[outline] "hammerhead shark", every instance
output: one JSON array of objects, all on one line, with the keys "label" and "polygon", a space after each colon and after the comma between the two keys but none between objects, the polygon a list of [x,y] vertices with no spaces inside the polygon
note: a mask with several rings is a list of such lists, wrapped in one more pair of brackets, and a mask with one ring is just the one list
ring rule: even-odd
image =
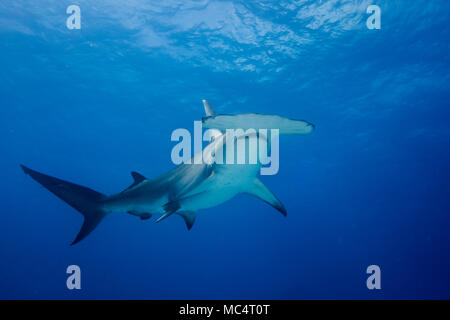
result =
[{"label": "hammerhead shark", "polygon": [[[91,233],[99,224],[106,215],[113,212],[126,212],[143,220],[149,219],[154,213],[162,213],[157,222],[161,221],[175,213],[183,218],[189,231],[192,227],[198,210],[214,207],[229,200],[239,193],[246,193],[254,196],[264,201],[286,216],[287,212],[280,200],[264,185],[258,177],[258,172],[262,162],[254,164],[230,164],[211,161],[218,152],[219,148],[229,143],[227,130],[239,128],[244,129],[253,128],[278,129],[280,134],[308,134],[313,131],[315,125],[303,120],[295,120],[273,115],[249,114],[225,115],[216,114],[208,101],[203,100],[206,117],[202,117],[202,124],[207,128],[213,129],[215,133],[214,138],[202,151],[194,155],[192,161],[188,163],[183,163],[158,177],[149,179],[136,172],[131,172],[134,182],[124,190],[116,194],[108,196],[88,188],[41,173],[21,165],[24,172],[51,192],[81,213],[84,217],[84,221],[78,234],[71,245],[78,243]],[[234,139],[248,139],[248,135],[235,136]],[[209,161],[196,161],[200,157]]]}]

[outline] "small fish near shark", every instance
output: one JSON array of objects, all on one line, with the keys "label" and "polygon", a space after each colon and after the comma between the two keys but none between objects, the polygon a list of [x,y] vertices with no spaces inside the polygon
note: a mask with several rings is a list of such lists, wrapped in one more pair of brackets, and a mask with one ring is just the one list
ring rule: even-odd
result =
[{"label": "small fish near shark", "polygon": [[[143,220],[150,219],[154,213],[163,213],[157,220],[157,223],[173,214],[181,216],[184,220],[188,229],[192,228],[198,210],[214,207],[229,200],[238,194],[243,193],[250,194],[269,204],[285,216],[288,212],[280,201],[262,182],[257,176],[262,163],[252,164],[228,164],[206,161],[199,164],[197,160],[182,164],[156,178],[150,179],[136,172],[131,173],[134,182],[127,188],[119,193],[108,196],[83,186],[59,179],[33,170],[23,165],[20,166],[26,174],[78,211],[85,217],[81,228],[72,245],[81,241],[95,229],[106,215],[113,212],[126,212]],[[216,136],[199,154],[195,154],[193,158],[198,157],[205,159],[212,159],[219,146],[223,147],[227,142],[228,129],[239,128],[245,130],[249,128],[278,129],[280,134],[296,134],[305,135],[311,133],[314,129],[314,125],[304,120],[294,120],[275,115],[248,114],[226,115],[215,114],[214,110],[207,101],[203,100],[206,116],[202,120],[203,125],[207,128],[218,130]],[[247,138],[245,135],[236,139]]]}]

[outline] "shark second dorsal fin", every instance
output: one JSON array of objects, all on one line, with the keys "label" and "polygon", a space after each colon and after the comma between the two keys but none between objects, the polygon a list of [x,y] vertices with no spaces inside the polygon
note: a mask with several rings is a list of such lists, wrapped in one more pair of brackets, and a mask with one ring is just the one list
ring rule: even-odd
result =
[{"label": "shark second dorsal fin", "polygon": [[202,100],[206,116],[208,117],[216,115],[215,114],[215,113],[209,102],[206,100]]}]

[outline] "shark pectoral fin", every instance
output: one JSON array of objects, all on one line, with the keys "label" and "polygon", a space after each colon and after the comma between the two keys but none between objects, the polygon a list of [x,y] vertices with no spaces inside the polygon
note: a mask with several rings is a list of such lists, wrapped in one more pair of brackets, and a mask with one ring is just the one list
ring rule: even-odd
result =
[{"label": "shark pectoral fin", "polygon": [[262,200],[270,205],[276,209],[280,212],[285,216],[287,215],[287,212],[285,208],[281,202],[263,183],[257,178],[255,178],[255,179],[248,189],[244,192],[246,193],[254,196]]},{"label": "shark pectoral fin", "polygon": [[180,212],[176,212],[176,214],[180,215],[184,220],[189,231],[191,229],[194,223],[196,216],[196,212],[192,211],[178,211]]}]

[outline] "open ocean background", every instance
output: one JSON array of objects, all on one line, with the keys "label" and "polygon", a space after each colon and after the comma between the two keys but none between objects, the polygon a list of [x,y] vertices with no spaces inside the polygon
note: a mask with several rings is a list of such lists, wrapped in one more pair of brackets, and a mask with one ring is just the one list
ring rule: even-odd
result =
[{"label": "open ocean background", "polygon": [[[450,1],[351,0],[333,1],[149,1],[137,0],[61,1],[0,1],[0,192],[0,299],[310,299],[314,298],[335,299],[409,299],[450,298],[450,49]],[[170,135],[175,128],[193,129],[193,121],[203,117],[202,99],[208,99],[219,113],[259,112],[308,120],[316,125],[316,131],[308,136],[281,136],[279,174],[261,178],[287,207],[287,218],[257,199],[243,194],[215,208],[200,211],[193,229],[189,233],[178,215],[157,224],[124,213],[110,214],[90,236],[75,246],[69,246],[81,227],[82,216],[23,173],[18,164],[110,194],[122,190],[131,183],[130,170],[152,178],[172,168]],[[67,290],[65,269],[73,263],[82,267],[82,290]],[[366,268],[373,263],[381,267],[381,291],[366,289]],[[81,30],[66,29],[66,8],[73,3],[81,6]],[[374,3],[381,7],[381,30],[366,29],[367,6]]]}]

